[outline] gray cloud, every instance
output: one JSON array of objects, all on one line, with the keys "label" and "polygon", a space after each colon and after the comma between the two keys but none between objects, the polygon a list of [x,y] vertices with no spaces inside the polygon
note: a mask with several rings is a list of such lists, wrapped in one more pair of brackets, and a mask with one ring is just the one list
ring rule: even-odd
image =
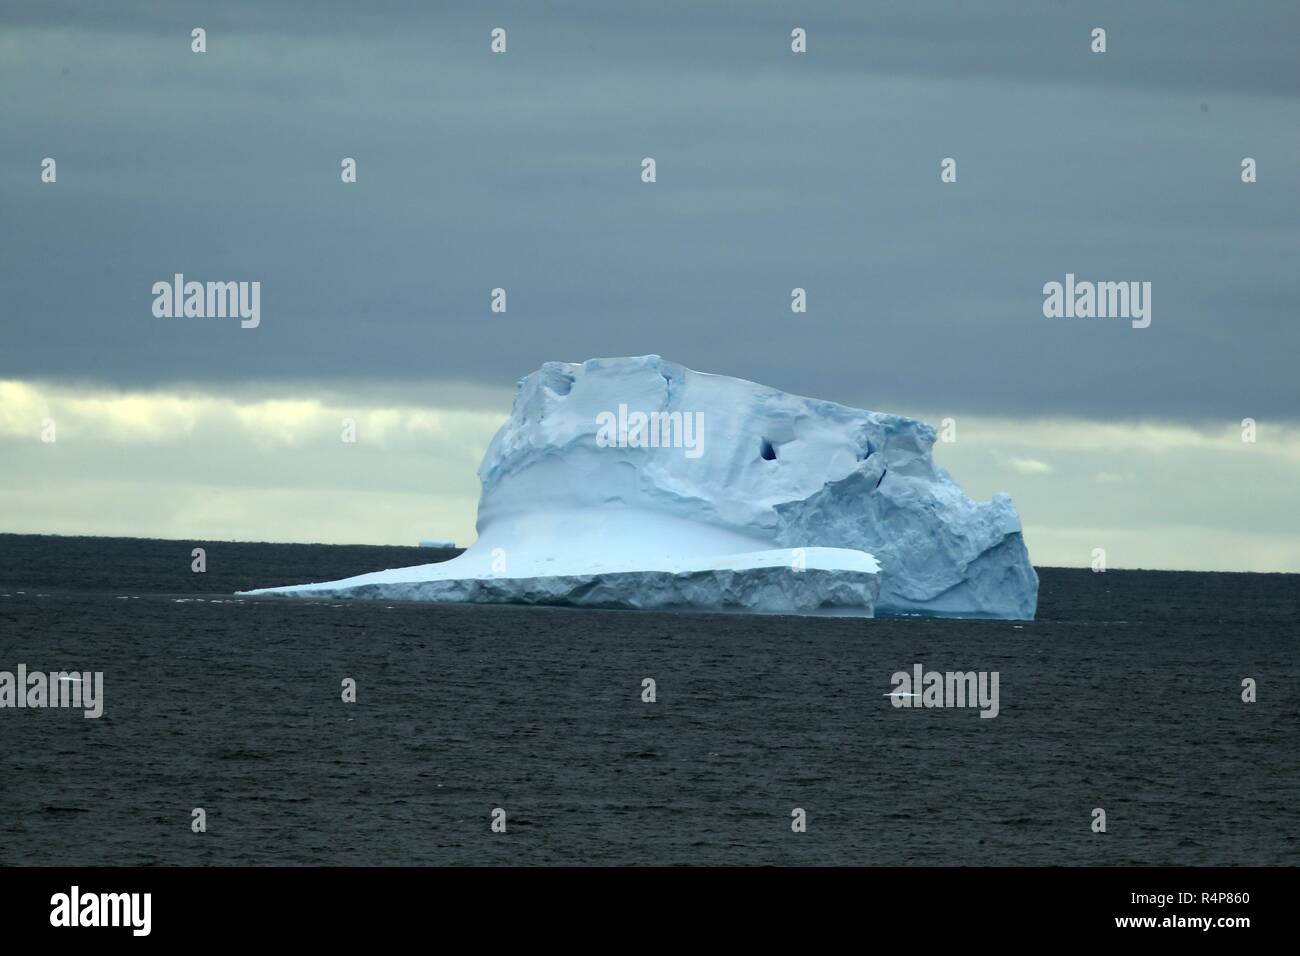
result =
[{"label": "gray cloud", "polygon": [[[447,10],[445,4],[194,3],[32,4],[0,14],[0,80],[6,135],[0,146],[0,296],[5,304],[0,376],[143,385],[179,382],[421,383],[452,379],[500,386],[547,360],[658,352],[690,365],[869,407],[903,411],[916,406],[1003,414],[1234,420],[1300,417],[1298,297],[1300,110],[1300,16],[1292,3],[1256,4],[1244,12],[1218,4],[837,4],[798,12],[783,4],[520,4]],[[215,320],[155,320],[149,287],[179,271],[194,279],[261,279],[264,323],[254,332]],[[1119,321],[1043,319],[1041,286],[1065,276],[1153,282],[1153,326],[1140,332]],[[1259,160],[1260,182],[1246,187],[1237,177],[1241,156]],[[488,54],[488,29],[509,29],[510,53]],[[791,26],[809,29],[809,54],[788,53]],[[189,28],[209,29],[209,53],[189,53]],[[509,313],[488,313],[491,287],[509,289]],[[1088,53],[1090,27],[1108,29],[1109,53]],[[41,157],[59,160],[58,185],[38,182]],[[808,288],[810,313],[790,314],[791,287]],[[358,158],[359,183],[338,182],[341,157]],[[956,156],[959,183],[940,185],[938,163]],[[659,183],[639,183],[641,157],[658,160]]]}]

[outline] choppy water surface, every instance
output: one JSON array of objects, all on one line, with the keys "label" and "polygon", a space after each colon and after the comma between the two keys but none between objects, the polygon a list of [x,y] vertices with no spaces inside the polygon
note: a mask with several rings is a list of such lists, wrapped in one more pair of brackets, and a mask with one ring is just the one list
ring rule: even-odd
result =
[{"label": "choppy water surface", "polygon": [[[1038,622],[871,621],[481,607],[234,599],[235,589],[317,580],[429,560],[421,549],[206,543],[0,535],[0,670],[103,670],[105,716],[92,721],[71,710],[0,710],[0,864],[470,864],[474,863],[1165,864],[1294,864],[1300,861],[1300,576],[1044,569]],[[982,720],[975,709],[895,709],[887,696],[891,674],[920,662],[926,669],[999,672],[999,716]],[[207,547],[208,573],[190,572],[190,548]],[[1258,703],[1241,703],[1242,678],[1258,681]],[[1106,808],[1108,833],[1091,833],[1092,808]],[[206,809],[207,833],[190,832],[192,808]],[[807,811],[807,833],[791,833],[791,809]],[[505,808],[507,833],[491,833],[490,813]],[[339,685],[355,678],[358,702],[343,704]],[[657,702],[642,702],[642,679],[656,681]]]}]

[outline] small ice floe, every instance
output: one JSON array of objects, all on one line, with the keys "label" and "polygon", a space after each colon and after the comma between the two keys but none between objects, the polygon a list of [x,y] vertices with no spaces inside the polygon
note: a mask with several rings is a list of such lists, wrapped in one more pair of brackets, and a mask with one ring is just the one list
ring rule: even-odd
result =
[{"label": "small ice floe", "polygon": [[896,691],[892,691],[881,695],[887,697],[906,698],[915,698],[921,696],[915,693]]},{"label": "small ice floe", "polygon": [[60,682],[72,682],[81,683],[83,679],[75,677],[66,676],[58,678]]}]

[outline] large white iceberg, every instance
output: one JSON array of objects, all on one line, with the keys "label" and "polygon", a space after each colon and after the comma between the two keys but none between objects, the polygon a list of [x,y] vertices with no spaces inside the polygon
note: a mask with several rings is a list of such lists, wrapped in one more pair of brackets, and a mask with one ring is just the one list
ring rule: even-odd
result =
[{"label": "large white iceberg", "polygon": [[346,597],[633,608],[681,608],[779,613],[1033,618],[1038,588],[1011,499],[999,493],[987,504],[973,503],[931,458],[935,430],[919,421],[796,396],[743,380],[696,372],[654,356],[546,364],[521,380],[511,416],[495,436],[478,471],[482,484],[475,544],[452,560],[326,582],[247,592],[298,597]]}]

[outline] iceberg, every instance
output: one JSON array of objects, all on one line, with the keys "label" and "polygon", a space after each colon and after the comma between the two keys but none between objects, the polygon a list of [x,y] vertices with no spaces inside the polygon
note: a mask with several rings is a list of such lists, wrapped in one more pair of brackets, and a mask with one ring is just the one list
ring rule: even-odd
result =
[{"label": "iceberg", "polygon": [[987,504],[971,501],[930,455],[937,433],[925,422],[789,394],[738,378],[700,373],[652,355],[571,363],[549,362],[520,381],[511,416],[492,440],[478,471],[482,486],[475,543],[453,560],[365,574],[337,581],[254,590],[245,594],[297,597],[540,604],[591,607],[764,613],[1031,619],[1036,609],[1038,584],[1011,498],[999,493]]}]

